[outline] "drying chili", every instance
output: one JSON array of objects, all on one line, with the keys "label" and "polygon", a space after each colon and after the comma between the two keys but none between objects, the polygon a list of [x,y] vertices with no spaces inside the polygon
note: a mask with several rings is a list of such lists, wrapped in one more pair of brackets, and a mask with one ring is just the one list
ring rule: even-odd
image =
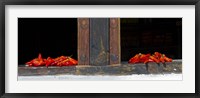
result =
[{"label": "drying chili", "polygon": [[36,66],[34,67],[41,66],[47,66],[45,67],[52,66],[71,66],[79,64],[78,63],[78,61],[68,56],[61,56],[54,59],[50,57],[46,58],[48,59],[43,59],[41,53],[40,55],[39,53],[38,58],[36,58],[26,63],[28,66]]},{"label": "drying chili", "polygon": [[155,52],[153,55],[149,54],[144,54],[140,53],[135,55],[135,56],[130,59],[128,63],[134,64],[137,63],[145,63],[145,64],[149,62],[152,62],[161,63],[159,62],[163,63],[168,62],[172,62],[172,59],[167,57],[165,54],[162,54],[158,52]]}]

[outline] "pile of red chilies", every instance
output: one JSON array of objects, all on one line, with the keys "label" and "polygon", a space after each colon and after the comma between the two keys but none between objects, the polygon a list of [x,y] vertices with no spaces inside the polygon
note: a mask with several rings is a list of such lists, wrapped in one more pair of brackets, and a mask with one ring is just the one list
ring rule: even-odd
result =
[{"label": "pile of red chilies", "polygon": [[61,56],[54,59],[50,57],[46,58],[48,59],[43,59],[41,53],[40,55],[39,53],[38,58],[36,58],[26,63],[28,66],[32,66],[36,67],[41,66],[47,66],[45,67],[52,66],[73,66],[78,64],[77,60],[74,59],[68,56]]},{"label": "pile of red chilies", "polygon": [[[41,66],[47,66],[45,67],[52,66],[73,66],[78,64],[78,61],[68,56],[61,56],[54,59],[50,57],[46,58],[48,59],[43,59],[41,53],[40,55],[39,53],[38,58],[36,58],[26,63],[28,66],[32,66],[36,67]],[[135,56],[130,59],[128,63],[134,64],[137,63],[145,63],[145,64],[149,62],[163,63],[168,62],[172,62],[172,59],[167,57],[165,54],[162,54],[158,52],[155,52],[153,55],[149,54],[144,54],[140,53],[135,55]]]},{"label": "pile of red chilies", "polygon": [[133,57],[130,59],[128,63],[134,64],[137,63],[145,63],[145,64],[149,62],[152,62],[161,63],[159,62],[163,63],[168,62],[172,62],[172,59],[167,57],[165,54],[162,54],[158,52],[155,52],[153,55],[149,54],[140,54],[142,53],[137,54]]}]

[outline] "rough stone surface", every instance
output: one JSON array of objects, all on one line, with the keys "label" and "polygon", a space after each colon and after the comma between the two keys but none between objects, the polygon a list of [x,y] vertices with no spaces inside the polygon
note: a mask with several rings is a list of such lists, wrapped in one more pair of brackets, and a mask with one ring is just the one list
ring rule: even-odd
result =
[{"label": "rough stone surface", "polygon": [[149,73],[156,74],[160,73],[159,66],[159,64],[152,62],[151,62],[147,64],[147,70]]},{"label": "rough stone surface", "polygon": [[76,66],[60,67],[31,67],[19,66],[18,69],[18,75],[21,76],[27,76],[46,75],[123,75],[142,74],[158,74],[177,73],[182,73],[182,60],[174,60],[173,62],[163,63],[158,64],[153,62],[146,64],[140,63],[136,64],[132,64],[124,63],[116,65],[99,66],[81,65]]}]

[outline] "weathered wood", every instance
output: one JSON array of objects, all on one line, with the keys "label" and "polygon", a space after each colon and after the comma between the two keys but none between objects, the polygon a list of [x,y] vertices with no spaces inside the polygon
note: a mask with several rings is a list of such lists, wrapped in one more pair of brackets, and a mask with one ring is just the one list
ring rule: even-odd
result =
[{"label": "weathered wood", "polygon": [[18,76],[34,76],[49,75],[63,75],[61,74],[68,75],[75,74],[76,72],[76,66],[59,67],[52,66],[48,67],[49,68],[42,66],[44,67],[33,67],[22,66],[18,67]]},{"label": "weathered wood", "polygon": [[108,65],[109,63],[109,19],[107,18],[91,18],[90,21],[90,65]]},{"label": "weathered wood", "polygon": [[89,63],[89,18],[78,18],[78,64],[81,65],[88,65]]},{"label": "weathered wood", "polygon": [[111,66],[113,64],[120,64],[121,59],[120,56],[121,58],[120,53],[120,18],[110,18],[110,62]]},{"label": "weathered wood", "polygon": [[110,65],[106,66],[93,66],[89,65],[81,66],[83,65],[71,66],[65,66],[61,67],[51,66],[47,68],[48,67],[27,67],[24,65],[20,65],[22,66],[18,67],[18,76],[28,76],[47,75],[62,75],[60,74],[67,75],[123,75],[142,74],[167,74],[174,73],[181,74],[182,72],[182,60],[173,60],[173,62],[168,62],[164,64],[160,63],[161,64],[157,64],[153,62],[147,64],[141,63],[133,64],[129,64],[126,62],[122,62],[121,64],[114,66]]}]

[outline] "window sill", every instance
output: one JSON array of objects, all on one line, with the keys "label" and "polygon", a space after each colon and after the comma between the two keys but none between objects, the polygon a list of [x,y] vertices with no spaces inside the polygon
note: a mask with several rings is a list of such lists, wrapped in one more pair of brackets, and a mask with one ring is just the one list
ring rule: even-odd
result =
[{"label": "window sill", "polygon": [[129,64],[125,62],[123,62],[120,64],[114,65],[100,66],[82,65],[73,66],[61,67],[31,67],[19,66],[18,69],[18,75],[21,76],[29,76],[48,75],[123,75],[142,74],[163,74],[178,73],[182,73],[182,60],[173,60],[173,62],[168,62],[164,64],[157,64],[152,62],[147,64],[140,63],[136,64]]}]

